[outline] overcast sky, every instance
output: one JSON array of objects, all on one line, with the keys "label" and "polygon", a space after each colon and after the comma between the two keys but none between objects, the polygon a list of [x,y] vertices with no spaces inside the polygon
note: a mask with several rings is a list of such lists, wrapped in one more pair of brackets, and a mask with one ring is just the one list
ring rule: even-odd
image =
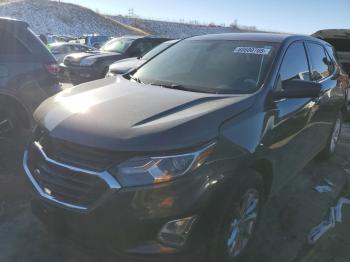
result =
[{"label": "overcast sky", "polygon": [[251,26],[255,26],[260,29],[294,33],[300,33],[309,34],[321,29],[330,28],[350,28],[350,0],[335,0],[331,1],[319,0],[292,0],[288,1],[280,0],[245,0],[243,1],[231,0],[132,0],[62,0],[64,1],[79,4],[90,8],[94,10],[98,9],[102,13],[128,15],[128,10],[132,8],[135,14],[144,17],[149,17],[161,19],[179,20],[183,19],[187,21],[192,20],[207,23],[213,22],[217,24],[224,23],[230,25],[236,18],[239,24]]}]

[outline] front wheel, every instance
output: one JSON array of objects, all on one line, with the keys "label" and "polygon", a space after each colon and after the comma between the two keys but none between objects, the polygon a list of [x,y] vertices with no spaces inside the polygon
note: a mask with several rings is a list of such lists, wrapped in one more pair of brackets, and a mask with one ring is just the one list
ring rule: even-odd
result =
[{"label": "front wheel", "polygon": [[235,187],[231,195],[228,200],[227,206],[223,212],[222,218],[215,236],[212,248],[211,261],[230,262],[235,262],[242,261],[242,258],[250,248],[251,241],[254,237],[256,229],[260,220],[264,197],[264,187],[261,175],[254,171],[248,171],[242,174],[243,178]]},{"label": "front wheel", "polygon": [[321,159],[327,159],[331,157],[334,154],[337,143],[338,144],[340,137],[343,120],[342,114],[340,112],[333,126],[332,132],[329,138],[325,147],[320,153],[318,157]]}]

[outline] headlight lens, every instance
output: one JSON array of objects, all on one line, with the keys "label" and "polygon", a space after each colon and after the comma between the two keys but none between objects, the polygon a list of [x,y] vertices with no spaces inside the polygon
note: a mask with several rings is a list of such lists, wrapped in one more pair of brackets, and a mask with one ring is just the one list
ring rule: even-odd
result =
[{"label": "headlight lens", "polygon": [[110,171],[116,176],[119,182],[125,187],[155,184],[170,181],[187,173],[201,166],[211,154],[214,148],[214,144],[211,144],[195,152],[185,154],[161,157],[139,157],[130,159]]},{"label": "headlight lens", "polygon": [[96,61],[96,59],[94,58],[84,58],[86,59],[82,59],[80,63],[80,66],[89,66],[93,65]]},{"label": "headlight lens", "polygon": [[108,71],[105,77],[108,78],[109,77],[113,77],[118,75],[111,71]]}]

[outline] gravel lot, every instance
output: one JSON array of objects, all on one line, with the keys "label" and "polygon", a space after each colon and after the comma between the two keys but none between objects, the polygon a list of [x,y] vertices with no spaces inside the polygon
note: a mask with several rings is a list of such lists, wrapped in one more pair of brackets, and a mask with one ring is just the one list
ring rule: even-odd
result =
[{"label": "gravel lot", "polygon": [[[311,228],[318,224],[328,216],[329,208],[336,203],[337,199],[348,194],[348,180],[350,176],[345,170],[350,167],[350,126],[348,123],[343,129],[342,143],[338,146],[336,156],[326,162],[313,161],[289,183],[289,185],[282,189],[279,196],[270,200],[263,218],[265,227],[259,229],[258,237],[254,243],[256,250],[247,257],[245,261],[264,262],[344,262],[350,260],[350,237],[347,232],[350,225],[350,206],[344,208],[342,224],[337,224],[336,228],[332,229],[313,246],[307,244],[307,237]],[[21,170],[21,152],[25,145],[26,135],[23,133],[23,141],[10,145],[1,145],[0,158],[0,261],[21,261],[29,262],[60,261],[79,262],[106,261],[107,259],[87,254],[82,250],[71,244],[53,242],[40,224],[31,213],[30,208],[28,190],[30,188]],[[324,178],[331,180],[335,185],[332,192],[322,194],[315,191],[312,186],[324,183]]]}]

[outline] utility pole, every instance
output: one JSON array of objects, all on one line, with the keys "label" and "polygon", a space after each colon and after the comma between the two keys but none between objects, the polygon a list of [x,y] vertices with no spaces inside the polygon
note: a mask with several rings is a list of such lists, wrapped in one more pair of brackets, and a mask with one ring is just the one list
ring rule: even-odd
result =
[{"label": "utility pole", "polygon": [[134,9],[133,8],[129,8],[128,11],[129,18],[130,17],[134,17]]}]

